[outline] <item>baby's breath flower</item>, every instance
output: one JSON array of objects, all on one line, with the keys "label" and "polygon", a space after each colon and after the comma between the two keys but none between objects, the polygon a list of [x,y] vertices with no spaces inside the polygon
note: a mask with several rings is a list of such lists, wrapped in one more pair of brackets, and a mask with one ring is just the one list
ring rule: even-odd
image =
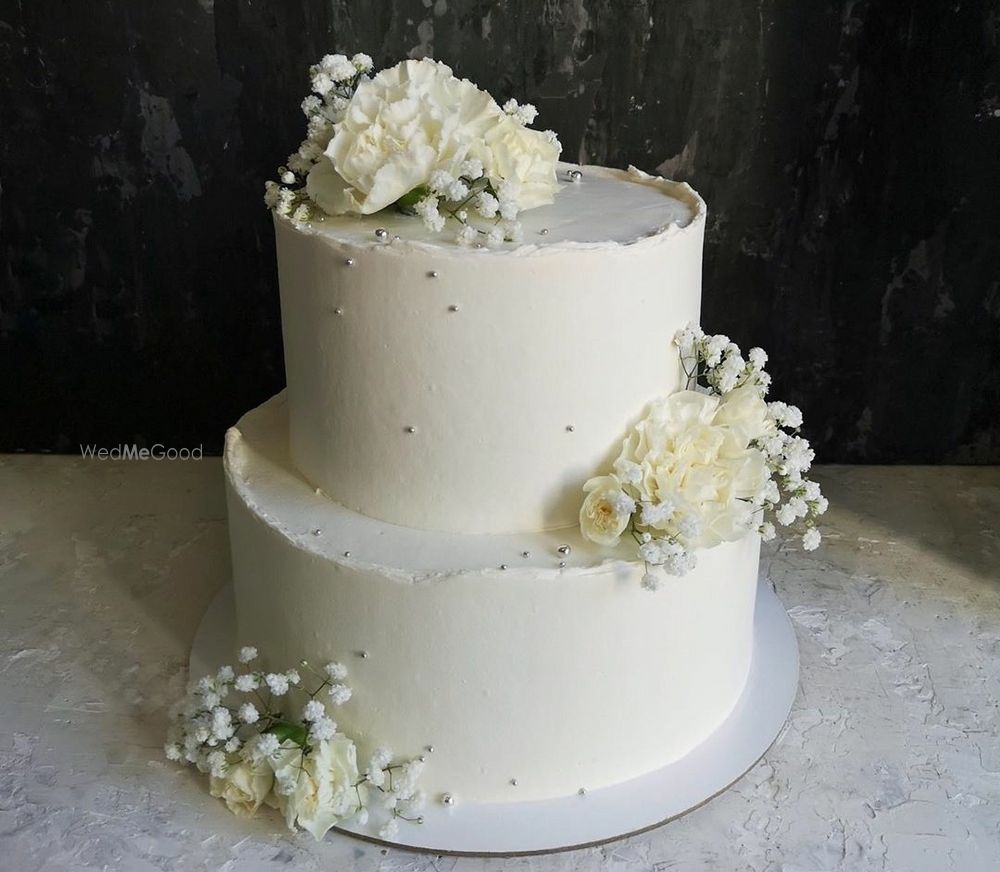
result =
[{"label": "baby's breath flower", "polygon": [[467,224],[463,224],[458,231],[456,237],[456,241],[461,245],[470,245],[477,239],[478,231],[472,226]]},{"label": "baby's breath flower", "polygon": [[255,749],[256,754],[261,758],[266,759],[271,757],[280,749],[280,742],[277,736],[272,733],[264,733],[259,738],[256,744]]},{"label": "baby's breath flower", "polygon": [[312,723],[309,733],[310,741],[317,742],[332,739],[336,733],[337,723],[331,719],[326,717],[320,717]]},{"label": "baby's breath flower", "polygon": [[247,673],[237,676],[234,682],[235,689],[240,692],[251,692],[259,687],[260,683],[258,676],[253,673]]},{"label": "baby's breath flower", "polygon": [[447,191],[455,181],[455,178],[448,172],[442,169],[437,169],[432,172],[429,179],[428,186],[431,192],[442,196],[446,195]]},{"label": "baby's breath flower", "polygon": [[469,194],[469,188],[467,184],[460,180],[455,180],[449,186],[446,195],[449,201],[458,202],[464,200]]},{"label": "baby's breath flower", "polygon": [[308,722],[316,721],[326,715],[326,709],[322,702],[313,699],[308,701],[303,707],[302,716],[302,720]]},{"label": "baby's breath flower", "polygon": [[381,768],[370,764],[366,771],[365,776],[366,781],[374,787],[379,788],[385,784],[386,778],[385,771]]},{"label": "baby's breath flower", "polygon": [[497,247],[504,243],[504,236],[502,228],[498,226],[494,226],[487,232],[486,237],[487,244],[492,247]]},{"label": "baby's breath flower", "polygon": [[289,684],[295,686],[299,685],[301,681],[301,677],[298,671],[294,668],[288,670],[284,673],[285,677]]},{"label": "baby's breath flower", "polygon": [[345,666],[339,662],[330,662],[324,666],[324,670],[330,679],[336,681],[341,681],[347,677],[348,672]]},{"label": "baby's breath flower", "polygon": [[796,514],[793,508],[788,503],[784,503],[775,511],[775,517],[779,524],[783,526],[787,526],[793,523],[796,519]]},{"label": "baby's breath flower", "polygon": [[503,222],[502,227],[504,233],[505,239],[515,243],[523,242],[523,228],[520,222],[513,220]]},{"label": "baby's breath flower", "polygon": [[332,684],[328,690],[328,694],[333,705],[339,706],[344,704],[351,699],[352,691],[348,685],[343,684]]},{"label": "baby's breath flower", "polygon": [[270,692],[276,696],[281,696],[288,692],[289,686],[287,675],[278,673],[269,673],[264,676],[265,682],[269,688]]},{"label": "baby's breath flower", "polygon": [[253,703],[247,702],[240,705],[237,714],[238,719],[243,723],[250,725],[256,723],[259,719],[260,715],[257,709]]},{"label": "baby's breath flower", "polygon": [[821,544],[821,535],[818,529],[814,527],[810,527],[802,536],[802,543],[804,550],[809,551],[815,550]]},{"label": "baby's breath flower", "polygon": [[357,53],[350,59],[357,72],[366,73],[373,69],[373,61],[371,57],[364,53]]},{"label": "baby's breath flower", "polygon": [[481,178],[484,173],[484,167],[481,160],[473,158],[465,160],[461,165],[459,171],[461,176],[474,180]]},{"label": "baby's breath flower", "polygon": [[432,232],[439,232],[444,228],[445,222],[445,217],[439,213],[439,202],[437,196],[430,195],[419,200],[413,207],[417,215],[420,216],[425,226]]},{"label": "baby's breath flower", "polygon": [[210,774],[214,777],[223,777],[228,767],[225,752],[221,751],[213,751],[207,755],[206,762],[208,766]]},{"label": "baby's breath flower", "polygon": [[651,591],[655,591],[659,590],[663,583],[662,575],[654,569],[647,569],[641,580],[641,584],[644,589]]},{"label": "baby's breath flower", "polygon": [[476,199],[476,208],[479,214],[486,218],[493,218],[497,213],[499,209],[499,201],[491,194],[487,192],[481,192]]},{"label": "baby's breath flower", "polygon": [[384,746],[376,748],[371,757],[370,766],[379,769],[383,769],[391,763],[393,757],[391,750]]}]

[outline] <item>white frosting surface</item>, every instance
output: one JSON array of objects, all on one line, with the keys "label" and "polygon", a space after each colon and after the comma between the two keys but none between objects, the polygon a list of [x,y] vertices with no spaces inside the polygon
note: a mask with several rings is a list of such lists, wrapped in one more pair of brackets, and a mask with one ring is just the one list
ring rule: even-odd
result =
[{"label": "white frosting surface", "polygon": [[[336,718],[367,752],[382,742],[402,754],[416,754],[433,744],[423,785],[432,797],[447,790],[464,802],[545,798],[622,781],[670,762],[697,745],[726,717],[741,692],[749,670],[759,542],[755,535],[702,553],[696,570],[654,594],[640,588],[641,564],[627,560],[627,551],[607,556],[583,544],[575,534],[469,535],[408,530],[361,516],[325,499],[291,467],[288,456],[286,407],[281,395],[243,418],[227,435],[226,464],[232,554],[241,644],[257,644],[275,663],[340,659],[349,665],[355,696]],[[556,551],[564,543],[573,548],[565,558]]]},{"label": "white frosting surface", "polygon": [[[522,249],[584,246],[603,243],[628,244],[685,228],[704,214],[704,204],[689,186],[650,176],[632,168],[627,171],[560,163],[558,173],[562,185],[554,203],[524,212],[519,216],[524,232],[523,244],[508,243],[491,253]],[[375,229],[384,228],[403,245],[416,243],[444,250],[459,249],[449,232],[433,233],[425,228],[419,219],[389,209],[375,215],[326,217],[312,225],[319,235],[332,240],[364,245],[379,245],[374,236]],[[584,175],[580,182],[568,182],[568,173],[576,169]]]},{"label": "white frosting surface", "polygon": [[704,204],[688,186],[619,171],[585,166],[581,184],[567,184],[554,205],[525,213],[525,220],[551,226],[548,235],[526,233],[527,243],[495,251],[462,249],[450,242],[427,242],[416,218],[376,216],[375,224],[407,227],[406,239],[377,243],[367,220],[335,218],[313,233],[280,220],[276,224],[292,460],[310,482],[351,510],[393,523],[428,530],[499,533],[567,527],[576,522],[583,482],[610,463],[629,425],[652,399],[680,388],[682,375],[671,337],[677,329],[699,317]]}]

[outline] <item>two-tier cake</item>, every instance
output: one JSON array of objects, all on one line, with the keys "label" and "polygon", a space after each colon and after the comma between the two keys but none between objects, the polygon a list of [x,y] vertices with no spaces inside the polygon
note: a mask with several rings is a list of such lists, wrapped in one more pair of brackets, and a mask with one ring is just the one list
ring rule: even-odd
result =
[{"label": "two-tier cake", "polygon": [[[304,102],[310,135],[267,191],[275,219],[287,389],[241,419],[227,434],[225,461],[238,630],[247,671],[225,669],[196,686],[169,752],[212,773],[213,792],[243,811],[272,800],[297,823],[319,833],[350,815],[368,816],[363,790],[378,794],[394,819],[414,819],[417,773],[425,796],[449,804],[543,800],[599,789],[661,768],[698,747],[728,716],[744,689],[751,663],[760,538],[774,536],[774,525],[807,521],[806,548],[818,540],[812,519],[826,507],[817,487],[802,476],[811,459],[794,407],[766,402],[765,355],[698,330],[706,207],[691,187],[638,172],[558,164],[556,137],[529,129],[535,109],[510,102],[504,106],[433,61],[410,61],[369,78],[370,58],[331,56],[312,69],[315,94]],[[302,668],[323,680],[305,696]],[[259,695],[242,704],[226,702],[236,693]],[[410,761],[395,766],[387,746]]]}]

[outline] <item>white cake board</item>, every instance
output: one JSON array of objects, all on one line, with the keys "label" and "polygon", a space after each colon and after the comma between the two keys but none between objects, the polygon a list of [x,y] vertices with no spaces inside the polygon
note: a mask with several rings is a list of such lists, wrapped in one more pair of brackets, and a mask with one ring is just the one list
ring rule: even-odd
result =
[{"label": "white cake board", "polygon": [[[495,855],[512,856],[574,849],[600,844],[656,827],[695,809],[728,788],[751,769],[768,750],[782,728],[796,696],[798,680],[798,650],[794,631],[785,611],[766,578],[759,582],[755,616],[754,651],[748,682],[732,713],[715,732],[686,756],[658,770],[617,785],[559,799],[512,803],[460,803],[448,807],[429,801],[422,825],[400,822],[398,836],[391,842],[378,841],[367,828],[348,823],[336,828],[340,831],[376,843],[443,854]],[[195,678],[217,670],[222,663],[231,663],[237,646],[233,589],[231,584],[222,589],[208,609],[197,632],[190,658],[191,675]]]}]

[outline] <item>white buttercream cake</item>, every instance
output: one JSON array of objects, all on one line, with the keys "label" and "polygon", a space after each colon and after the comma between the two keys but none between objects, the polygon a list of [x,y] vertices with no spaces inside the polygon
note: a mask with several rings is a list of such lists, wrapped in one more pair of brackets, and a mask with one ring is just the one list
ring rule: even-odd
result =
[{"label": "white buttercream cake", "polygon": [[[422,785],[433,796],[447,793],[462,802],[542,799],[617,783],[663,766],[692,750],[725,719],[741,694],[750,666],[759,541],[756,531],[702,552],[694,569],[654,594],[639,584],[645,568],[632,543],[604,549],[581,538],[578,524],[583,482],[611,465],[625,433],[652,401],[686,386],[671,336],[699,316],[705,204],[688,186],[631,172],[581,166],[579,182],[565,182],[553,204],[522,212],[523,241],[467,248],[427,231],[411,217],[391,214],[328,217],[305,224],[275,218],[288,390],[246,415],[227,435],[225,460],[239,633],[277,663],[336,660],[349,664],[354,697],[337,718],[365,755],[381,742],[404,754],[428,757]],[[577,169],[563,164],[560,179]]]}]

